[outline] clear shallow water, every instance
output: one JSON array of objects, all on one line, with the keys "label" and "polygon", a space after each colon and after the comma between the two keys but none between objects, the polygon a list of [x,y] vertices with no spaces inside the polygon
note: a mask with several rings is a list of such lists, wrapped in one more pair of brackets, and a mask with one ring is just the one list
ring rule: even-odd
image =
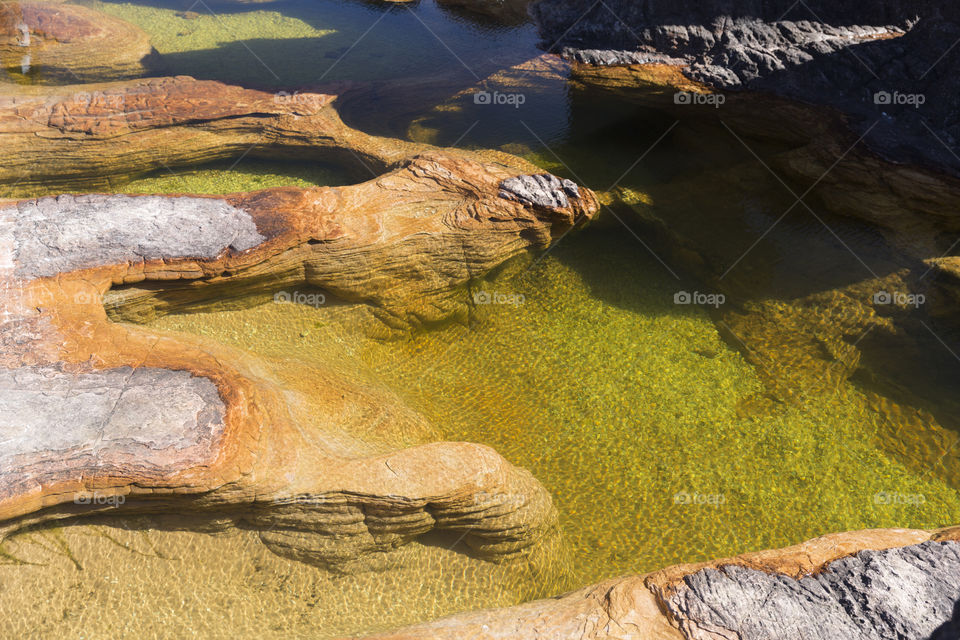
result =
[{"label": "clear shallow water", "polygon": [[[572,559],[568,582],[556,584],[528,564],[496,569],[434,545],[411,545],[408,571],[333,580],[318,570],[279,560],[250,538],[167,532],[148,527],[143,534],[153,545],[179,550],[180,565],[147,560],[122,575],[110,571],[143,550],[124,537],[125,547],[103,542],[99,527],[69,527],[60,533],[87,573],[77,573],[75,562],[53,563],[49,554],[64,546],[43,538],[48,555],[7,543],[6,552],[50,565],[0,592],[6,602],[34,600],[38,588],[51,594],[43,613],[64,610],[67,629],[90,628],[94,608],[140,607],[141,631],[160,625],[179,600],[188,602],[183,629],[208,637],[257,634],[260,626],[276,635],[330,635],[410,622],[467,608],[504,605],[616,575],[797,542],[827,532],[868,527],[935,527],[960,522],[953,432],[939,428],[948,412],[924,409],[881,394],[862,376],[846,381],[847,364],[910,370],[887,341],[874,344],[869,354],[851,355],[848,348],[875,319],[863,307],[865,296],[904,265],[881,239],[857,223],[829,220],[842,242],[817,223],[795,211],[730,274],[731,305],[718,310],[673,304],[677,291],[713,291],[683,270],[684,262],[642,221],[654,215],[696,245],[710,268],[729,266],[793,200],[723,128],[683,120],[639,164],[634,163],[675,121],[666,115],[567,89],[565,68],[538,63],[532,28],[493,28],[423,2],[409,8],[325,1],[210,6],[217,15],[177,16],[188,4],[98,3],[91,5],[140,25],[152,34],[165,73],[181,73],[276,90],[343,82],[345,119],[367,130],[442,144],[502,148],[598,189],[613,206],[590,228],[571,234],[537,263],[521,258],[461,294],[466,304],[488,298],[506,303],[473,305],[468,324],[453,324],[411,336],[373,337],[366,308],[349,306],[315,308],[269,304],[244,310],[165,317],[152,324],[157,329],[198,333],[284,362],[290,372],[348,362],[353,371],[393,390],[429,420],[444,439],[484,442],[535,474],[554,496]],[[347,178],[331,168],[242,160],[158,173],[123,185],[126,192],[229,192],[281,185],[342,184]],[[957,370],[939,344],[927,350],[941,398],[957,381]],[[483,105],[472,98],[476,88],[524,93],[523,105]],[[60,591],[65,582],[90,603],[67,602]],[[210,572],[190,558],[218,556]],[[128,627],[100,626],[101,638]],[[251,573],[250,567],[267,567],[268,580]],[[395,78],[430,79],[421,86]],[[869,265],[865,270],[844,243]],[[158,583],[162,593],[142,596]]]},{"label": "clear shallow water", "polygon": [[[659,275],[654,261],[638,254],[635,241],[607,228],[575,235],[529,271],[520,261],[492,281],[476,285],[466,296],[483,295],[509,302],[477,306],[469,325],[458,324],[405,339],[382,341],[362,336],[359,308],[316,309],[297,305],[268,305],[239,311],[166,317],[152,324],[155,328],[194,332],[268,356],[286,358],[290,364],[353,357],[430,420],[446,439],[485,442],[515,463],[530,469],[553,493],[574,559],[574,582],[584,584],[614,575],[794,543],[829,532],[872,527],[937,527],[960,518],[958,493],[938,476],[919,473],[884,449],[883,416],[870,408],[867,396],[847,383],[835,393],[745,416],[742,405],[764,390],[754,368],[724,342],[706,312],[674,306],[675,283]],[[923,504],[885,504],[887,494],[923,495]]]}]

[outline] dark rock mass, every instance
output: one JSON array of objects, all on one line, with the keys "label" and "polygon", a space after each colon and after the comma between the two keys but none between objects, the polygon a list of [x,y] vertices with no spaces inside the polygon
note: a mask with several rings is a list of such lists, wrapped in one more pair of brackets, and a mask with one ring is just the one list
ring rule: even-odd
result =
[{"label": "dark rock mass", "polygon": [[813,0],[649,0],[642,2],[627,0],[541,0],[530,7],[546,49],[587,64],[629,64],[659,62],[684,65],[684,74],[717,90],[744,90],[768,92],[799,101],[833,107],[848,115],[851,125],[875,151],[894,161],[922,163],[960,174],[960,157],[955,150],[960,136],[960,81],[956,72],[960,59],[960,4],[929,1],[883,0],[868,2]]}]

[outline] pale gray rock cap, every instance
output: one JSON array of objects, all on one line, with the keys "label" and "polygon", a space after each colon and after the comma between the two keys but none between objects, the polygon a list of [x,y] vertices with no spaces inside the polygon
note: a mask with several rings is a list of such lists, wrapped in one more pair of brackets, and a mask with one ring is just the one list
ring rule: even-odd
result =
[{"label": "pale gray rock cap", "polygon": [[138,468],[152,470],[181,468],[208,461],[223,431],[225,406],[214,383],[208,378],[177,370],[123,367],[87,373],[66,372],[57,367],[38,366],[0,370],[0,496],[11,493],[14,487],[26,481],[123,465],[135,472]]},{"label": "pale gray rock cap", "polygon": [[217,198],[110,195],[61,195],[22,202],[0,210],[0,234],[14,238],[13,257],[16,276],[22,278],[43,277],[101,265],[169,258],[213,259],[228,249],[242,251],[256,246],[264,241],[249,213]]},{"label": "pale gray rock cap", "polygon": [[562,179],[550,174],[538,174],[536,175],[522,175],[504,180],[500,185],[499,196],[506,199],[516,200],[528,206],[537,206],[555,208],[565,208],[569,206],[569,198],[579,198],[579,188],[575,183],[567,179]]},{"label": "pale gray rock cap", "polygon": [[684,578],[684,583],[667,603],[690,640],[958,640],[960,636],[960,542],[931,542],[880,551],[866,551],[832,562],[822,573],[797,579],[733,565],[699,571]]}]

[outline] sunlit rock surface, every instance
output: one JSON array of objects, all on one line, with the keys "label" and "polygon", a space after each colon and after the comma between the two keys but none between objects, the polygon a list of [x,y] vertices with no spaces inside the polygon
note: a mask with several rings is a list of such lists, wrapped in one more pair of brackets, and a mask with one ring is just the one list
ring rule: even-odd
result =
[{"label": "sunlit rock surface", "polygon": [[[374,555],[434,530],[456,531],[475,554],[492,559],[519,554],[556,532],[555,512],[549,495],[529,473],[512,466],[487,446],[441,442],[376,454],[352,435],[367,431],[371,421],[396,430],[420,420],[393,396],[319,370],[308,401],[279,386],[268,362],[219,345],[169,336],[107,321],[102,295],[112,286],[170,282],[216,293],[210,282],[262,288],[307,282],[344,298],[368,302],[402,318],[443,317],[443,307],[429,302],[528,247],[548,245],[554,236],[597,211],[592,194],[584,189],[564,207],[530,206],[500,197],[500,184],[517,173],[502,165],[487,165],[464,154],[434,152],[415,156],[400,169],[351,187],[306,189],[284,188],[220,197],[94,195],[52,197],[19,202],[0,209],[4,269],[0,358],[6,368],[0,410],[4,471],[0,478],[0,532],[6,535],[41,522],[113,512],[187,515],[254,526],[274,552],[335,569],[361,568]],[[114,300],[114,306],[156,305],[160,286]],[[314,422],[301,423],[303,402],[315,407]]]},{"label": "sunlit rock surface", "polygon": [[[9,2],[0,6],[0,59],[5,67],[18,67],[22,75],[42,81],[64,81],[81,82],[135,77],[146,72],[145,64],[153,53],[148,36],[142,29],[122,20],[80,5],[61,3],[24,2]],[[8,91],[0,83],[0,94]]]},{"label": "sunlit rock surface", "polygon": [[837,638],[893,640],[948,640],[960,634],[960,543],[956,542],[956,531],[936,534],[903,530],[878,530],[831,535],[783,550],[766,551],[700,565],[680,565],[647,576],[620,578],[549,600],[544,600],[507,609],[463,614],[372,638],[395,640],[418,638],[512,638],[535,639],[562,638],[639,640],[807,640],[814,638]]}]

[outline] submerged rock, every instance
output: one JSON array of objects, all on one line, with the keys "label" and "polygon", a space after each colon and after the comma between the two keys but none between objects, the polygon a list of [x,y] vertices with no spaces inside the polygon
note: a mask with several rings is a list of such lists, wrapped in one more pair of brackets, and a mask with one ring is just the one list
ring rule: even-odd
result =
[{"label": "submerged rock", "polygon": [[370,638],[385,640],[468,638],[481,639],[508,638],[545,640],[572,637],[597,640],[808,640],[814,638],[841,638],[855,640],[951,640],[960,634],[960,547],[956,529],[936,533],[902,530],[879,530],[830,535],[782,550],[760,552],[698,565],[681,565],[644,576],[617,578],[562,596],[505,609],[463,614]]},{"label": "submerged rock", "polygon": [[[118,303],[142,314],[166,311],[192,299],[220,304],[222,297],[307,282],[342,298],[370,303],[408,321],[443,315],[439,297],[528,247],[547,245],[555,235],[596,211],[596,199],[585,189],[571,206],[546,210],[499,197],[499,185],[517,172],[458,153],[434,152],[413,156],[400,168],[365,183],[340,188],[280,188],[220,197],[87,195],[42,198],[0,206],[0,365],[0,537],[46,521],[103,515],[166,514],[254,527],[275,552],[341,570],[365,567],[377,555],[431,531],[452,531],[479,556],[493,560],[521,553],[556,531],[556,515],[549,495],[529,473],[513,466],[488,447],[466,443],[436,443],[377,454],[352,434],[368,432],[370,420],[393,424],[411,414],[397,399],[331,372],[318,371],[308,400],[279,382],[277,370],[251,355],[200,340],[154,332],[108,321],[102,296],[112,287],[125,284],[126,298]],[[320,408],[312,422],[302,422],[304,402]]]},{"label": "submerged rock", "polygon": [[530,7],[546,48],[589,65],[673,64],[688,78],[716,91],[749,91],[775,94],[806,103],[832,107],[850,116],[850,123],[873,149],[894,160],[925,163],[960,174],[960,161],[947,148],[960,137],[956,73],[960,52],[949,45],[960,37],[960,16],[954,7],[931,1],[886,0],[865,5],[849,2],[792,2],[788,0],[755,0],[751,2],[612,2],[599,6],[586,0],[539,0]]}]

